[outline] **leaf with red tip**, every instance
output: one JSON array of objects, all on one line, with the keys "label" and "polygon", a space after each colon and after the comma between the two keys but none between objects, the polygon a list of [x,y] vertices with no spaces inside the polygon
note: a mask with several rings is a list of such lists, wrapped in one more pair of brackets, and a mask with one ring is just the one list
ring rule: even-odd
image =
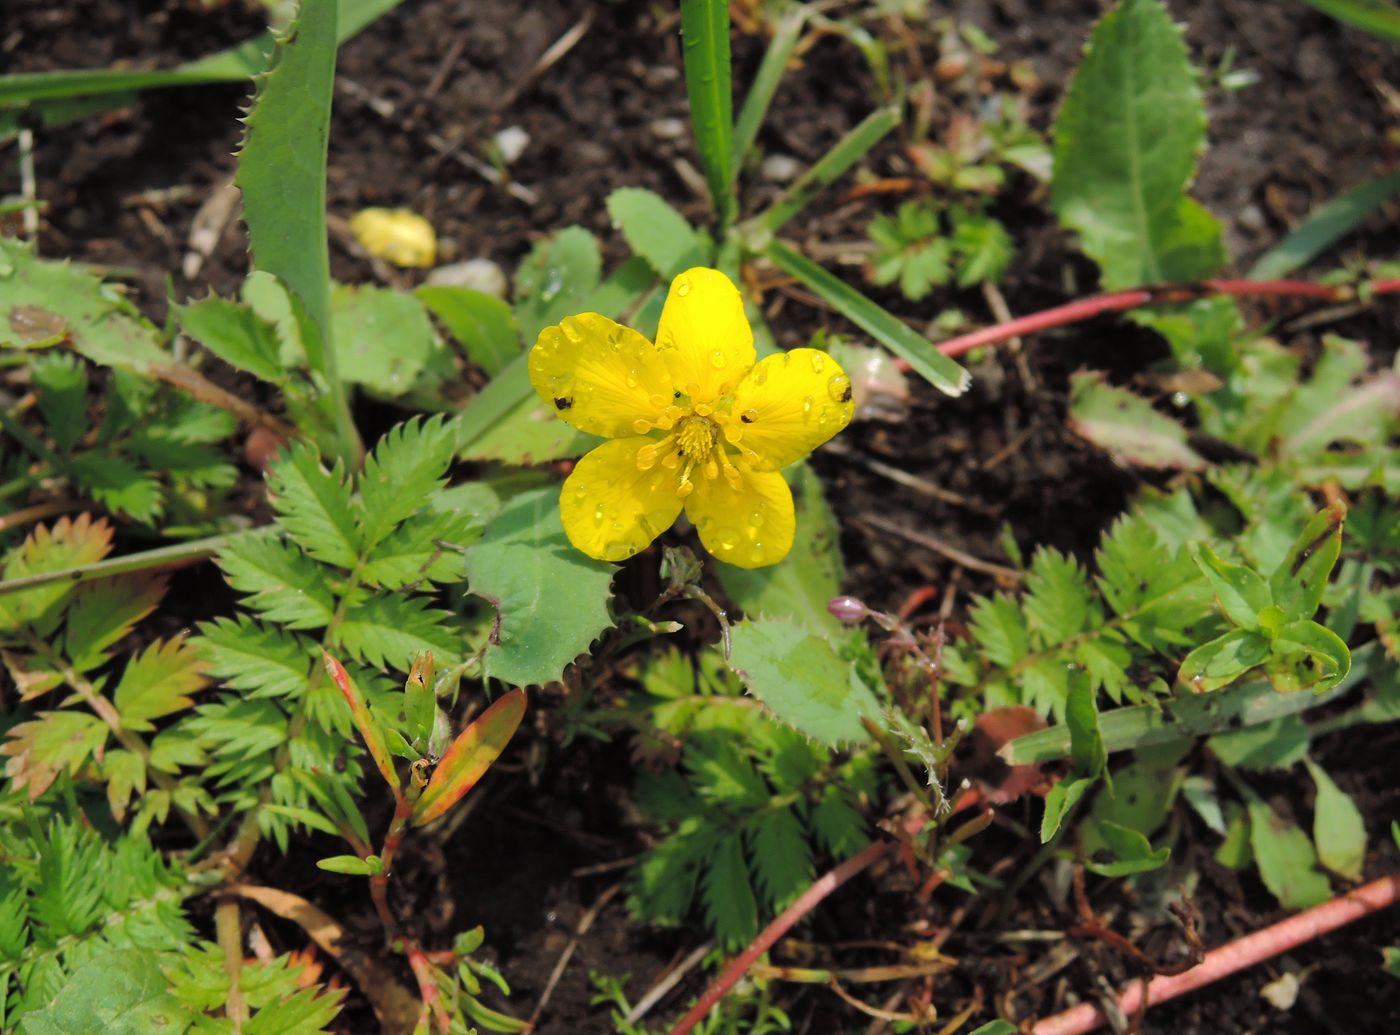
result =
[{"label": "leaf with red tip", "polygon": [[499,755],[516,731],[525,711],[526,697],[524,690],[517,688],[502,696],[460,734],[439,763],[426,789],[416,803],[412,819],[414,825],[423,825],[443,815],[469,791]]},{"label": "leaf with red tip", "polygon": [[341,691],[351,711],[353,720],[381,774],[397,797],[400,791],[400,783],[381,729],[371,714],[365,698],[340,662],[328,653],[323,653],[323,660],[328,673]]}]

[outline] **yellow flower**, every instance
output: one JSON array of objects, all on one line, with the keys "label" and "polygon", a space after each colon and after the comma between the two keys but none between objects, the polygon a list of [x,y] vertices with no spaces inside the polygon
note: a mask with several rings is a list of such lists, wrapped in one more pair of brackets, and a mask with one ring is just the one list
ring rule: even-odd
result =
[{"label": "yellow flower", "polygon": [[351,228],[359,242],[372,256],[384,259],[402,267],[427,267],[433,265],[436,255],[436,236],[432,224],[422,216],[405,209],[368,208],[357,213],[350,221]]},{"label": "yellow flower", "polygon": [[528,358],[530,381],[559,417],[580,430],[611,439],[581,458],[561,491],[561,518],[571,543],[590,557],[614,562],[635,555],[669,527],[684,508],[707,550],[724,561],[749,569],[774,564],[788,555],[794,536],[793,496],[780,472],[845,427],[852,417],[851,382],[836,362],[821,351],[801,347],[758,362],[739,291],[721,271],[695,267],[674,278],[661,315],[656,343],[596,312],[572,316],[542,331]]}]

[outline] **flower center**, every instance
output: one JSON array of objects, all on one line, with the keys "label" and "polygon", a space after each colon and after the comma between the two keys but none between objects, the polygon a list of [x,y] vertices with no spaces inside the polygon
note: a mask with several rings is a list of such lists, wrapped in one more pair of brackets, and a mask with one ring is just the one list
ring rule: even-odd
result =
[{"label": "flower center", "polygon": [[690,460],[700,460],[706,457],[714,447],[719,435],[719,429],[716,423],[708,417],[692,415],[682,420],[677,431],[678,446],[682,455]]}]

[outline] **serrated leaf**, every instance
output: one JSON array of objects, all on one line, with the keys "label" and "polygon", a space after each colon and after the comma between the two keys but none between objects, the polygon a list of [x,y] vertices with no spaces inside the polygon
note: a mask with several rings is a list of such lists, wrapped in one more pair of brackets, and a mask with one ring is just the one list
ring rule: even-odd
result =
[{"label": "serrated leaf", "polygon": [[343,620],[332,630],[332,642],[358,659],[381,669],[388,668],[407,673],[414,657],[428,651],[445,666],[460,658],[464,641],[460,633],[444,623],[452,617],[450,612],[432,608],[426,598],[400,595],[388,596],[375,595],[347,607]]},{"label": "serrated leaf", "polygon": [[1086,55],[1072,82],[1055,126],[1052,204],[1062,223],[1079,232],[1084,250],[1099,264],[1105,289],[1199,278],[1213,273],[1225,260],[1218,222],[1184,196],[1203,143],[1205,119],[1198,77],[1189,62],[1181,31],[1160,0],[1125,0],[1096,25]]},{"label": "serrated leaf", "polygon": [[355,518],[348,481],[343,467],[339,462],[329,473],[324,467],[315,448],[300,442],[283,453],[268,466],[267,479],[272,505],[278,513],[281,525],[312,558],[347,568],[354,566],[361,550],[361,535]]},{"label": "serrated leaf", "polygon": [[361,577],[366,583],[388,589],[395,589],[419,582],[449,583],[465,580],[466,574],[462,551],[481,537],[483,527],[475,516],[462,512],[437,511],[421,513],[410,517],[371,550],[360,570]]},{"label": "serrated leaf", "polygon": [[629,905],[633,912],[651,922],[665,926],[676,926],[684,920],[694,898],[696,885],[702,865],[713,849],[715,834],[698,815],[681,821],[676,831],[647,851],[632,873]]},{"label": "serrated leaf", "polygon": [[613,623],[609,610],[614,565],[592,560],[574,549],[566,538],[559,515],[557,486],[519,494],[489,523],[481,539],[467,551],[466,564],[470,592],[489,600],[497,610],[499,622],[484,656],[484,667],[489,676],[519,686],[557,681],[565,668]]},{"label": "serrated leaf", "polygon": [[443,285],[424,285],[415,291],[416,296],[443,324],[464,349],[469,359],[491,376],[497,374],[523,350],[519,326],[510,305],[499,298],[467,288]]},{"label": "serrated leaf", "polygon": [[160,484],[151,474],[144,472],[128,460],[111,453],[95,450],[79,454],[69,461],[69,473],[84,491],[108,509],[146,523],[151,523],[162,512],[163,494]]},{"label": "serrated leaf", "polygon": [[[246,125],[235,181],[241,192],[255,268],[278,277],[304,308],[320,336],[315,346],[333,342],[330,306],[330,282],[326,217],[326,162],[336,54],[338,4],[302,0],[296,19],[279,42],[271,69],[258,79],[258,88]],[[312,344],[305,341],[313,368],[329,376],[334,372]]]},{"label": "serrated leaf", "polygon": [[597,239],[583,227],[571,226],[536,244],[516,272],[516,312],[523,342],[528,346],[533,345],[541,330],[566,316],[586,310],[583,303],[600,284],[601,260]]},{"label": "serrated leaf", "polygon": [[819,843],[831,855],[839,858],[848,856],[862,849],[868,841],[865,821],[859,812],[849,802],[842,788],[828,788],[811,812],[809,824]]},{"label": "serrated leaf", "polygon": [[270,534],[255,534],[232,538],[217,555],[216,560],[230,585],[246,596],[242,602],[246,606],[261,612],[270,620],[295,629],[313,629],[328,626],[335,614],[335,598],[321,568],[295,547]]},{"label": "serrated leaf", "polygon": [[1366,849],[1366,836],[1364,820],[1352,798],[1339,788],[1325,771],[1310,758],[1305,758],[1304,762],[1316,787],[1313,834],[1319,859],[1325,867],[1343,877],[1353,881],[1361,879]]},{"label": "serrated leaf", "polygon": [[347,381],[360,384],[375,395],[392,398],[403,395],[412,389],[422,373],[443,358],[443,348],[422,305],[413,295],[377,286],[335,284],[331,293],[331,317],[334,328],[338,375]]},{"label": "serrated leaf", "polygon": [[15,725],[6,732],[6,739],[0,745],[0,755],[10,756],[5,769],[13,791],[27,789],[29,801],[37,800],[64,770],[75,775],[88,758],[101,752],[110,732],[107,726],[94,715],[76,711],[39,712],[35,719]]},{"label": "serrated leaf", "polygon": [[954,230],[952,243],[957,254],[956,275],[958,286],[968,288],[984,281],[997,282],[1014,256],[1014,244],[1001,221],[981,213],[968,213],[955,209],[953,213]]},{"label": "serrated leaf", "polygon": [[610,192],[605,204],[614,226],[619,229],[633,252],[647,261],[655,273],[665,278],[674,276],[692,266],[705,264],[706,255],[702,239],[683,216],[655,192],[641,188],[623,187]]},{"label": "serrated leaf", "polygon": [[793,620],[815,632],[835,633],[841,625],[827,610],[827,601],[840,593],[843,568],[836,521],[824,497],[819,479],[807,463],[800,463],[788,471],[796,512],[796,528],[792,550],[781,563],[764,568],[744,569],[718,561],[713,562],[725,591],[746,617],[779,617]]},{"label": "serrated leaf", "polygon": [[453,460],[458,432],[457,425],[440,415],[426,420],[410,420],[396,426],[384,435],[365,461],[357,482],[361,497],[363,549],[378,543],[402,521],[426,505],[429,497],[445,486],[447,470]]},{"label": "serrated leaf", "polygon": [[205,663],[208,673],[229,688],[248,691],[251,698],[299,695],[306,690],[313,660],[307,644],[294,634],[274,627],[259,624],[244,614],[230,618],[220,618],[199,624],[200,635],[191,642]]},{"label": "serrated leaf", "polygon": [[172,312],[184,333],[233,367],[273,384],[286,380],[288,372],[280,362],[280,341],[276,325],[260,317],[247,305],[212,296],[187,306],[172,306]]},{"label": "serrated leaf", "polygon": [[685,754],[685,763],[695,788],[702,798],[711,803],[737,809],[760,807],[769,801],[771,792],[746,752],[742,750],[730,739],[722,735],[694,737]]},{"label": "serrated leaf", "polygon": [[89,582],[78,587],[67,613],[64,651],[77,671],[86,672],[104,663],[109,657],[106,649],[126,635],[137,622],[151,613],[164,595],[168,584],[166,576],[137,573]]},{"label": "serrated leaf", "polygon": [[191,695],[207,687],[209,683],[198,655],[181,634],[164,642],[156,641],[128,663],[113,695],[114,704],[126,727],[139,731],[153,729],[152,720],[190,707],[193,703]]},{"label": "serrated leaf", "polygon": [[29,366],[40,410],[44,417],[47,432],[60,453],[67,453],[84,434],[88,426],[87,407],[88,375],[82,361],[72,353],[51,351],[36,357]]},{"label": "serrated leaf", "polygon": [[526,708],[526,693],[518,687],[498,699],[460,733],[438,764],[429,782],[414,807],[411,822],[415,825],[424,825],[442,816],[467,794],[509,743],[520,723]]},{"label": "serrated leaf", "polygon": [[861,720],[879,721],[881,707],[852,664],[839,656],[826,639],[803,626],[781,619],[761,619],[742,622],[733,627],[730,665],[748,689],[780,720],[826,744],[863,743],[871,738]]},{"label": "serrated leaf", "polygon": [[978,645],[992,663],[1004,667],[1009,667],[1027,656],[1030,650],[1028,626],[1016,601],[1002,593],[993,597],[977,597],[972,608],[970,626]]},{"label": "serrated leaf", "polygon": [[1061,643],[1089,627],[1091,610],[1091,596],[1085,573],[1077,562],[1052,548],[1040,548],[1033,558],[1027,581],[1028,594],[1024,601],[1026,619],[1030,628],[1045,646]]},{"label": "serrated leaf", "polygon": [[77,351],[101,365],[140,371],[170,362],[170,356],[159,346],[160,332],[119,295],[105,288],[100,278],[67,261],[51,261],[38,258],[31,247],[16,239],[0,238],[0,292],[0,348],[25,348],[45,339],[69,337]]},{"label": "serrated leaf", "polygon": [[1311,839],[1298,826],[1282,817],[1258,796],[1250,792],[1246,801],[1250,830],[1250,844],[1263,882],[1284,908],[1292,910],[1304,909],[1322,903],[1331,896],[1328,879],[1315,868],[1317,858]]},{"label": "serrated leaf", "polygon": [[[104,519],[93,520],[89,514],[84,513],[73,519],[64,517],[51,526],[39,524],[20,545],[6,554],[2,572],[6,581],[93,563],[105,557],[111,548],[112,529]],[[67,580],[59,580],[45,585],[0,593],[0,631],[12,631],[29,624],[41,635],[48,636],[53,630],[76,588]]]},{"label": "serrated leaf", "polygon": [[114,817],[119,824],[123,822],[133,794],[144,794],[146,787],[146,765],[143,759],[133,751],[118,749],[106,753],[102,765],[102,775],[107,787],[107,798]]},{"label": "serrated leaf", "polygon": [[748,943],[757,931],[758,917],[757,906],[744,853],[741,833],[735,831],[720,837],[703,878],[703,899],[707,918],[721,945],[732,948]]},{"label": "serrated leaf", "polygon": [[1101,373],[1079,372],[1072,376],[1069,425],[1074,432],[1128,463],[1153,469],[1198,470],[1206,467],[1206,462],[1187,443],[1187,431],[1182,425],[1157,411],[1148,401],[1127,390],[1107,384]]},{"label": "serrated leaf", "polygon": [[791,808],[761,812],[751,825],[750,841],[755,874],[764,903],[769,910],[776,913],[788,905],[807,888],[812,878],[812,856],[802,825]]}]

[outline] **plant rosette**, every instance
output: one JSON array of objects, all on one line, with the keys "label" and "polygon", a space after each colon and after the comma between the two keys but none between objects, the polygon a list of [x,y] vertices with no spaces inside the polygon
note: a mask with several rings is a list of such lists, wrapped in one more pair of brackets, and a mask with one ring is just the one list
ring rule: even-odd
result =
[{"label": "plant rosette", "polygon": [[543,330],[529,356],[530,383],[560,418],[579,430],[610,439],[584,456],[564,484],[560,501],[562,524],[572,545],[595,559],[618,562],[644,549],[684,512],[696,527],[703,546],[721,560],[748,569],[780,562],[791,550],[795,527],[793,496],[780,470],[800,459],[848,425],[854,411],[851,382],[837,362],[820,350],[802,347],[756,361],[756,350],[739,291],[723,272],[697,266],[674,278],[661,314],[656,342],[597,313],[579,313]]}]

